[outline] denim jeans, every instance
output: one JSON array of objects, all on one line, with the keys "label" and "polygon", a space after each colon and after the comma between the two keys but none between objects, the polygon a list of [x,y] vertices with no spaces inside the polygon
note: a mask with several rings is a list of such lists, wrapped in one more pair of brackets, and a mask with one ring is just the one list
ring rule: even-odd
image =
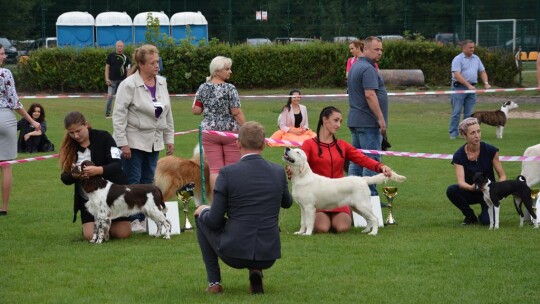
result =
[{"label": "denim jeans", "polygon": [[[137,149],[131,149],[131,159],[122,159],[123,169],[124,173],[127,175],[129,184],[153,184],[154,175],[159,155],[159,151],[149,152],[142,151]],[[129,217],[132,221],[136,219],[143,220],[145,218],[143,214],[139,214]]]},{"label": "denim jeans", "polygon": [[105,114],[106,116],[110,116],[111,115],[112,103],[113,96],[116,94],[118,87],[121,82],[121,80],[111,80],[111,84],[112,85],[108,86],[108,94],[106,102]]},{"label": "denim jeans", "polygon": [[[381,151],[382,136],[379,128],[355,127],[350,127],[351,134],[352,138],[351,143],[355,148],[359,149],[376,150]],[[378,174],[378,173],[362,167],[351,162],[349,165],[349,170],[348,174],[358,176],[372,176]],[[365,155],[380,162],[382,157],[378,154],[375,154],[365,153]],[[371,195],[377,197],[378,193],[376,189],[376,185],[370,185]]]},{"label": "denim jeans", "polygon": [[[465,94],[452,94],[450,98],[452,110],[450,121],[449,132],[451,137],[458,137],[458,126],[460,122],[460,116],[463,109],[463,119],[470,117],[474,108],[477,98],[476,93],[467,93]],[[459,90],[467,90],[467,86],[459,85],[456,87],[452,86],[452,91]]]}]

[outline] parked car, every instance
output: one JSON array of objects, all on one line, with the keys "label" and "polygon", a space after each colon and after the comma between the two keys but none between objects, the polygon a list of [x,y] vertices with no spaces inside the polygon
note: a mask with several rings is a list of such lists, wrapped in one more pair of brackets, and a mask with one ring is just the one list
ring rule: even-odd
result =
[{"label": "parked car", "polygon": [[278,44],[282,44],[295,43],[303,44],[311,42],[319,41],[318,39],[306,38],[275,38],[274,42]]},{"label": "parked car", "polygon": [[357,37],[353,36],[336,36],[338,37],[333,37],[333,42],[339,43],[350,42],[351,42],[358,39]]},{"label": "parked car", "polygon": [[448,45],[456,45],[460,42],[459,35],[456,33],[437,33],[435,36],[435,41],[437,44]]},{"label": "parked car", "polygon": [[403,36],[399,35],[379,35],[375,36],[377,37],[383,41],[394,40],[403,40],[404,38]]},{"label": "parked car", "polygon": [[13,41],[14,46],[17,48],[19,57],[20,56],[23,55],[26,53],[26,48],[36,40],[30,39],[26,40],[21,40]]},{"label": "parked car", "polygon": [[270,39],[266,38],[248,38],[247,37],[246,42],[248,45],[252,45],[256,46],[257,45],[270,44],[272,43]]},{"label": "parked car", "polygon": [[4,37],[0,37],[0,43],[3,47],[5,49],[6,57],[5,63],[16,63],[17,59],[17,50],[12,44],[10,40]]},{"label": "parked car", "polygon": [[41,38],[37,39],[26,48],[24,52],[20,52],[20,55],[24,55],[28,56],[32,52],[38,50],[36,49],[45,48],[50,48],[57,47],[57,38],[55,37],[48,37],[46,38]]}]

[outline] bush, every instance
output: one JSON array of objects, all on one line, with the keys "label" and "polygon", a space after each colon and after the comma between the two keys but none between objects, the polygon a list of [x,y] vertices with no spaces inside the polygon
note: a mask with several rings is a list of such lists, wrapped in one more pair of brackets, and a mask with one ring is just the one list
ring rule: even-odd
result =
[{"label": "bush", "polygon": [[[233,61],[231,82],[240,88],[345,87],[345,64],[349,55],[347,44],[325,43],[249,46],[245,44],[230,46],[214,40],[207,44],[197,47],[186,42],[176,46],[167,46],[160,48],[160,55],[163,60],[165,76],[171,93],[181,93],[194,92],[209,74],[208,66],[212,58],[219,55],[230,57]],[[19,62],[16,74],[18,88],[23,91],[102,92],[106,90],[104,79],[105,58],[114,49],[104,49],[88,48],[82,49],[56,48],[41,50],[32,54],[26,61]],[[436,86],[450,86],[450,62],[460,51],[458,47],[439,46],[432,42],[414,42],[401,40],[385,42],[383,57],[380,63],[380,69],[421,69],[424,73],[426,84]],[[478,48],[476,52],[480,57],[486,67],[491,83],[501,87],[513,86],[518,70],[515,65],[513,56],[509,53]],[[132,54],[134,47],[126,47],[125,54]]]}]

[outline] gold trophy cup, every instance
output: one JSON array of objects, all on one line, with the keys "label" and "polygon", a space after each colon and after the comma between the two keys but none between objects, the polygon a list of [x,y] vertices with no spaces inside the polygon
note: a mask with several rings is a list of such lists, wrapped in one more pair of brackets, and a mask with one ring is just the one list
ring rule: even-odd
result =
[{"label": "gold trophy cup", "polygon": [[182,187],[176,191],[176,194],[178,198],[182,203],[183,204],[183,208],[184,218],[185,218],[183,227],[181,229],[182,231],[186,231],[193,230],[193,226],[191,224],[189,220],[188,214],[189,210],[189,202],[190,200],[194,195],[193,191],[195,187],[195,183],[194,182],[190,182]]},{"label": "gold trophy cup", "polygon": [[394,218],[392,211],[393,205],[392,205],[394,197],[398,194],[397,193],[398,188],[396,187],[383,187],[383,192],[388,202],[387,206],[388,210],[388,215],[385,224],[388,225],[395,225],[397,224]]}]

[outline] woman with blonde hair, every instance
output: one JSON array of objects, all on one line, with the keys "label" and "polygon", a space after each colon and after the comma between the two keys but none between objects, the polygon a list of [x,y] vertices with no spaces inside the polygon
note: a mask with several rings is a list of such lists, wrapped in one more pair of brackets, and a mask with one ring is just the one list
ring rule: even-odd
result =
[{"label": "woman with blonde hair", "polygon": [[[480,126],[476,118],[470,117],[463,120],[458,127],[459,133],[467,142],[454,153],[452,161],[457,179],[457,184],[450,185],[447,189],[446,194],[449,199],[462,213],[465,217],[461,225],[468,225],[480,223],[485,225],[489,224],[488,208],[484,200],[482,190],[476,189],[473,179],[474,174],[480,172],[484,173],[491,181],[495,181],[494,169],[496,172],[500,181],[506,180],[506,176],[499,158],[499,149],[493,146],[481,141],[481,133]],[[481,204],[481,212],[478,219],[470,205]]]},{"label": "woman with blonde hair", "polygon": [[[119,86],[113,113],[113,137],[122,151],[122,158],[123,168],[129,180],[129,184],[153,184],[154,175],[160,151],[166,149],[166,155],[172,155],[174,151],[174,124],[169,94],[166,79],[159,75],[159,55],[158,50],[155,46],[146,44],[139,47],[135,50],[132,61],[133,65],[130,76],[125,79]],[[134,221],[134,231],[145,231],[145,219],[141,215],[138,219],[141,223]]]},{"label": "woman with blonde hair", "polygon": [[[241,104],[237,90],[234,85],[227,82],[230,78],[232,72],[231,67],[233,61],[229,58],[221,56],[217,56],[211,62],[209,66],[210,76],[206,78],[206,82],[200,85],[197,91],[192,108],[193,115],[204,115],[201,124],[203,130],[222,131],[226,132],[237,133],[241,125],[245,123],[245,118],[241,108]],[[221,168],[226,165],[237,162],[240,158],[240,152],[237,146],[236,139],[212,134],[202,133],[202,144],[204,149],[205,157],[208,162],[210,170],[210,186],[213,191],[215,182]]]}]

